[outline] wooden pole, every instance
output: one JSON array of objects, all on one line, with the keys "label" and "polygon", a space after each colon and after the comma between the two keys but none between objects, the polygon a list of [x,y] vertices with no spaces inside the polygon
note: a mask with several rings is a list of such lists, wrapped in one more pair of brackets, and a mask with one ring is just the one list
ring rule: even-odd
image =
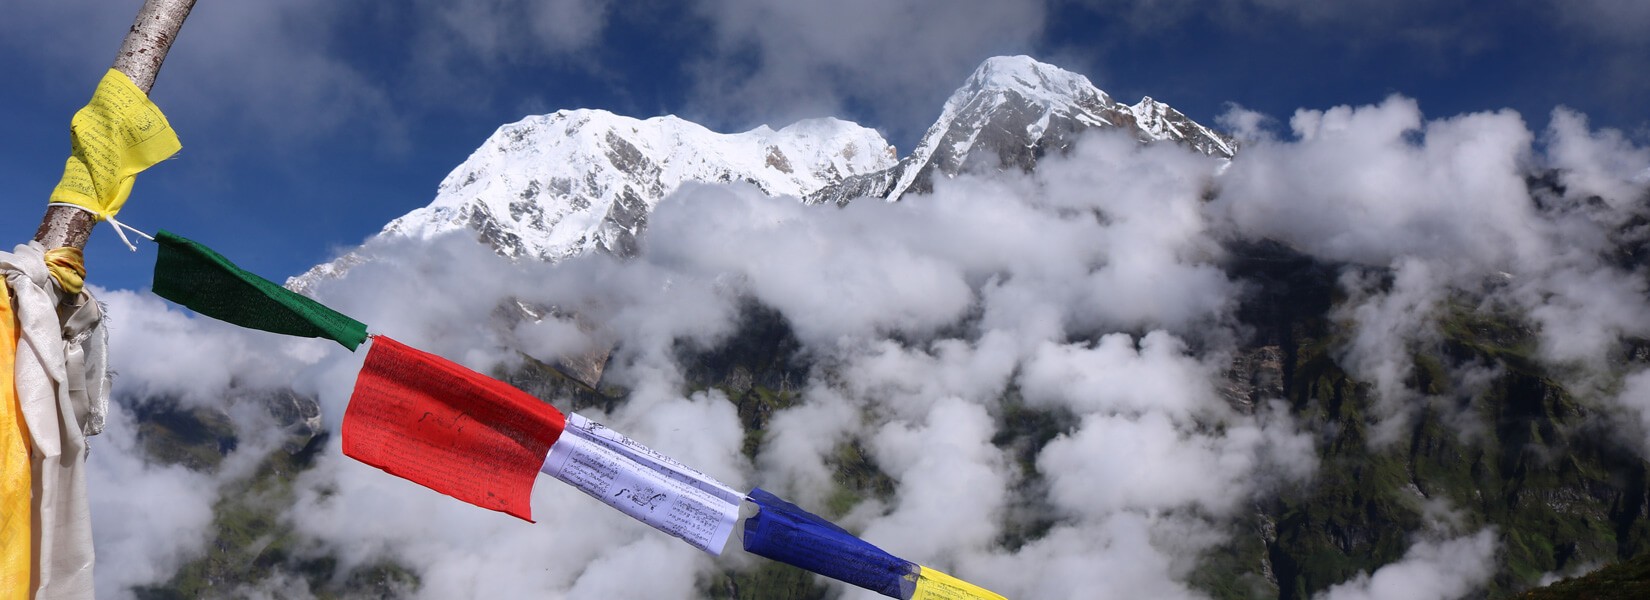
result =
[{"label": "wooden pole", "polygon": [[[119,50],[112,67],[130,77],[137,86],[146,93],[150,91],[161,66],[180,28],[197,0],[145,0]],[[82,210],[49,206],[34,239],[49,249],[68,246],[83,249],[96,222],[92,215]]]}]

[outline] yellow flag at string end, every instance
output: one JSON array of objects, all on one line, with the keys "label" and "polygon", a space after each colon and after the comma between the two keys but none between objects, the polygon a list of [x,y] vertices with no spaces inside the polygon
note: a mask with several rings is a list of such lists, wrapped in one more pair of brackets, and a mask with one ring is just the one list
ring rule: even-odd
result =
[{"label": "yellow flag at string end", "polygon": [[113,217],[121,208],[130,194],[135,175],[181,150],[181,144],[162,111],[124,74],[111,68],[100,82],[90,102],[75,114],[71,122],[72,151],[60,181],[51,194],[50,202],[73,204],[87,209],[103,220]]},{"label": "yellow flag at string end", "polygon": [[911,600],[1006,600],[1005,597],[937,570],[922,565]]},{"label": "yellow flag at string end", "polygon": [[7,287],[4,282],[0,280],[0,598],[28,598],[32,593],[32,479],[29,436],[16,392],[14,369],[17,329]]}]

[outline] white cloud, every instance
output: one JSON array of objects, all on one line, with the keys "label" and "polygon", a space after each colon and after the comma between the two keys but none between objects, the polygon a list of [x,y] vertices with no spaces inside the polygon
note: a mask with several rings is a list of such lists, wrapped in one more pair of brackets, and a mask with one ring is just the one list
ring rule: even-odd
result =
[{"label": "white cloud", "polygon": [[824,507],[821,501],[835,491],[835,474],[827,459],[835,454],[838,445],[849,441],[864,422],[858,408],[841,392],[824,386],[809,386],[800,406],[777,412],[768,423],[757,465],[760,476],[755,482],[756,486],[791,499],[806,509],[822,511]]},{"label": "white cloud", "polygon": [[[344,352],[325,348],[330,342],[284,338],[186,315],[145,292],[93,290],[109,309],[110,362],[116,372],[107,426],[102,434],[91,439],[87,478],[98,559],[95,572],[99,597],[131,598],[131,586],[164,584],[180,566],[201,556],[214,527],[214,509],[222,489],[248,479],[271,452],[281,452],[288,432],[275,422],[257,390],[279,389],[306,376],[300,374],[315,362]],[[132,412],[135,407],[164,411],[221,413],[226,419],[236,443],[210,472],[196,472],[182,466],[153,463]]]},{"label": "white cloud", "polygon": [[1499,545],[1494,529],[1487,529],[1474,535],[1439,541],[1421,541],[1412,546],[1401,560],[1332,587],[1315,598],[1322,600],[1452,600],[1465,597],[1489,580],[1495,571],[1494,559]]},{"label": "white cloud", "polygon": [[1002,451],[990,443],[997,429],[983,406],[956,398],[938,401],[919,424],[890,422],[870,435],[870,447],[878,465],[900,485],[888,513],[872,521],[863,533],[865,539],[909,560],[932,564],[951,559],[960,553],[987,549],[1000,533],[1000,514],[1008,500],[1010,479]]},{"label": "white cloud", "polygon": [[[1426,120],[1413,100],[1393,96],[1379,105],[1298,111],[1291,121],[1294,139],[1260,139],[1245,148],[1222,178],[1213,211],[1241,236],[1278,239],[1319,258],[1395,270],[1397,286],[1387,291],[1382,283],[1349,279],[1347,287],[1361,300],[1344,315],[1360,322],[1346,356],[1356,375],[1378,383],[1388,417],[1404,415],[1399,397],[1420,398],[1400,391],[1408,372],[1406,355],[1429,338],[1435,305],[1456,292],[1481,299],[1487,306],[1509,306],[1535,326],[1543,358],[1566,366],[1597,365],[1628,336],[1650,333],[1644,278],[1613,264],[1615,230],[1641,207],[1631,197],[1645,188],[1634,170],[1646,155],[1612,131],[1590,132],[1581,118],[1564,111],[1557,112],[1544,154],[1532,146],[1535,138],[1515,112],[1503,111]],[[1557,167],[1561,181],[1577,188],[1566,198],[1533,198],[1525,182],[1534,168]],[[1611,195],[1605,206],[1591,206],[1576,194],[1592,191]]]},{"label": "white cloud", "polygon": [[837,385],[861,399],[892,399],[886,410],[901,418],[917,419],[931,411],[936,403],[945,399],[962,399],[975,404],[994,404],[1009,383],[1023,351],[1008,335],[993,330],[972,343],[956,339],[938,340],[926,348],[909,348],[890,340],[883,340],[864,347],[849,346],[838,350],[840,363],[836,370]]},{"label": "white cloud", "polygon": [[1350,324],[1348,338],[1337,357],[1337,363],[1358,379],[1374,385],[1377,426],[1369,441],[1381,447],[1394,442],[1407,432],[1413,412],[1423,404],[1423,393],[1408,388],[1414,369],[1414,356],[1435,347],[1441,338],[1436,321],[1448,290],[1448,280],[1428,262],[1406,257],[1393,264],[1390,288],[1378,276],[1352,271],[1342,275],[1341,287],[1352,297],[1337,309],[1334,316]]},{"label": "white cloud", "polygon": [[661,204],[650,221],[649,251],[708,277],[737,276],[762,301],[783,311],[804,341],[827,344],[840,335],[869,335],[881,330],[931,330],[960,318],[972,300],[962,269],[912,248],[905,239],[855,234],[873,227],[887,227],[891,220],[910,218],[888,204],[858,203],[843,209],[825,205],[805,206],[792,199],[767,197],[753,187],[688,186]]},{"label": "white cloud", "polygon": [[198,318],[147,292],[99,290],[97,297],[109,307],[110,354],[118,372],[116,392],[142,400],[160,395],[187,407],[219,407],[231,387],[271,388],[293,379],[301,368],[328,354],[327,341],[276,337],[211,320]]},{"label": "white cloud", "polygon": [[1624,431],[1624,438],[1628,439],[1630,444],[1635,445],[1642,456],[1650,456],[1650,368],[1642,368],[1624,378],[1620,389],[1613,398],[1617,406],[1626,411],[1630,420],[1635,422]]},{"label": "white cloud", "polygon": [[1126,334],[1109,334],[1092,346],[1045,343],[1025,364],[1019,380],[1028,402],[1038,405],[1066,406],[1080,414],[1115,414],[1127,416],[1162,412],[1177,421],[1188,421],[1212,413],[1219,416],[1225,407],[1215,399],[1214,389],[1205,385],[1215,374],[1210,368],[1189,355],[1184,342],[1162,332],[1154,332],[1138,341]]},{"label": "white cloud", "polygon": [[1053,600],[1085,600],[1095,598],[1147,597],[1169,599],[1192,599],[1206,597],[1184,584],[1185,568],[1173,553],[1161,547],[1157,531],[1164,518],[1131,513],[1120,513],[1097,524],[1081,526],[1058,525],[1046,535],[1013,553],[994,553],[961,562],[974,581],[1010,598],[1035,598]]},{"label": "white cloud", "polygon": [[1148,511],[1192,506],[1224,516],[1243,503],[1242,486],[1256,466],[1244,435],[1209,436],[1189,429],[1189,424],[1177,423],[1161,413],[1150,413],[1133,418],[1098,414],[1086,416],[1074,435],[1053,439],[1038,457],[1039,471],[1052,475],[1051,501],[1065,511],[1083,516],[1101,518],[1125,510]]},{"label": "white cloud", "polygon": [[1288,240],[1308,252],[1333,260],[1385,266],[1403,255],[1447,260],[1463,269],[1459,276],[1481,276],[1496,271],[1516,271],[1518,264],[1550,253],[1520,173],[1532,137],[1517,114],[1512,112],[1480,113],[1424,122],[1415,101],[1395,96],[1378,105],[1300,111],[1289,121],[1296,140],[1247,146],[1225,176],[1218,204],[1240,230],[1253,235]]},{"label": "white cloud", "polygon": [[1586,116],[1566,108],[1553,110],[1552,119],[1543,140],[1547,143],[1546,155],[1552,167],[1559,170],[1561,182],[1569,188],[1570,193],[1578,196],[1597,195],[1618,209],[1645,211],[1642,203],[1650,189],[1650,148],[1638,147],[1628,141],[1622,132],[1612,129],[1590,130]]},{"label": "white cloud", "polygon": [[786,121],[803,116],[838,115],[850,104],[866,104],[886,122],[906,127],[933,119],[933,107],[984,58],[1027,50],[1042,33],[1046,11],[1044,0],[1017,2],[922,0],[854,0],[830,3],[790,2],[779,0],[714,0],[698,4],[694,10],[708,22],[717,52],[700,65],[694,112],[729,118],[739,123],[771,119]]},{"label": "white cloud", "polygon": [[111,403],[104,434],[90,440],[93,450],[87,461],[87,477],[97,561],[94,572],[98,598],[130,597],[130,586],[162,583],[170,579],[177,568],[203,551],[213,518],[212,506],[217,499],[217,483],[209,476],[178,466],[161,466],[148,463],[137,439],[136,423],[120,403]]},{"label": "white cloud", "polygon": [[226,596],[251,600],[316,600],[307,580],[289,574],[278,574],[268,579],[252,584],[245,584],[238,586]]},{"label": "white cloud", "polygon": [[1143,146],[1127,136],[1107,134],[1086,137],[1067,160],[1055,160],[1039,166],[1038,182],[1044,186],[1039,201],[1057,210],[1088,211],[1105,221],[1092,242],[1100,246],[1088,259],[1101,264],[1080,283],[1074,316],[1078,328],[1145,330],[1162,327],[1183,335],[1190,331],[1213,332],[1209,325],[1227,318],[1238,289],[1215,264],[1222,254],[1212,236],[1202,196],[1220,162],[1174,145]]}]

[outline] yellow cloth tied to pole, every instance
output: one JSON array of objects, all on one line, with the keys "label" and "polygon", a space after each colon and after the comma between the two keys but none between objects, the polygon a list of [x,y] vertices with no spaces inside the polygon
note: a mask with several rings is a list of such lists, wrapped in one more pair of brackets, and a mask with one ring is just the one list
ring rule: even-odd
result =
[{"label": "yellow cloth tied to pole", "polygon": [[46,251],[44,260],[51,275],[67,295],[78,295],[83,289],[86,272],[83,251],[73,247],[61,247]]},{"label": "yellow cloth tied to pole", "polygon": [[7,285],[0,281],[0,598],[29,598],[32,590],[32,472],[27,426],[21,411],[13,374],[18,334],[17,325]]},{"label": "yellow cloth tied to pole", "polygon": [[50,197],[50,203],[76,206],[94,214],[100,220],[112,219],[129,197],[136,174],[180,151],[181,144],[163,113],[129,77],[112,68],[103,77],[89,103],[74,115],[71,122],[72,151],[63,175]]}]

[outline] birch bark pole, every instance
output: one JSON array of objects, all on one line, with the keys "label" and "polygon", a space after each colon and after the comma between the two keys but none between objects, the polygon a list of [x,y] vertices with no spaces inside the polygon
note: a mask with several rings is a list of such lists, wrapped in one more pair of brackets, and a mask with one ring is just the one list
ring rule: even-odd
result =
[{"label": "birch bark pole", "polygon": [[[197,0],[145,0],[119,50],[112,67],[130,77],[137,86],[146,93],[151,90],[157,74],[180,28]],[[69,246],[83,249],[96,222],[93,216],[85,211],[62,207],[49,207],[34,238],[48,249]]]}]

